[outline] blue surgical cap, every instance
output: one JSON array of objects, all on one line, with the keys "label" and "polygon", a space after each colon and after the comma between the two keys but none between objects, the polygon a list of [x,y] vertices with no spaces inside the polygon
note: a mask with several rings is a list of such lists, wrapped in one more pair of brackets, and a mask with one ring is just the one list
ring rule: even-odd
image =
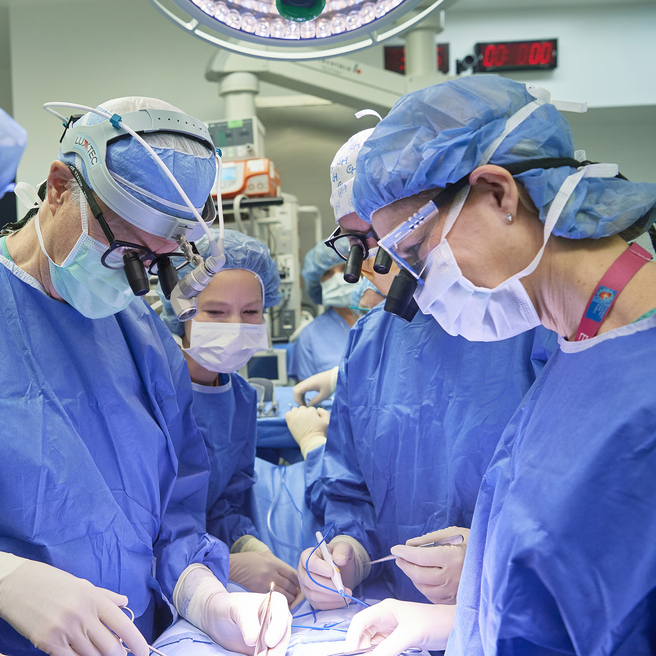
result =
[{"label": "blue surgical cap", "polygon": [[[224,242],[226,261],[222,270],[235,269],[243,269],[252,272],[257,275],[262,284],[264,296],[264,309],[278,304],[281,299],[281,295],[279,290],[280,280],[278,268],[271,255],[268,247],[259,240],[236,231],[226,229],[224,233]],[[163,305],[161,317],[171,332],[181,336],[184,332],[183,324],[178,320],[172,308],[170,301],[164,298],[159,282],[156,290]],[[195,242],[199,253],[205,258],[211,254],[208,237],[204,236]],[[179,270],[180,278],[194,269],[188,264]],[[215,240],[219,238],[219,229],[209,228]],[[181,263],[174,260],[173,264],[177,265]]]},{"label": "blue surgical cap", "polygon": [[4,110],[0,109],[0,198],[2,198],[10,185],[15,179],[17,169],[20,159],[27,144],[27,132],[11,117]]},{"label": "blue surgical cap", "polygon": [[[357,173],[353,189],[355,209],[360,217],[369,222],[375,211],[396,201],[429,189],[441,188],[458,181],[479,166],[484,152],[503,131],[509,118],[536,99],[525,84],[492,75],[464,77],[405,95],[394,106],[362,146],[356,163]],[[596,238],[619,233],[632,226],[642,233],[656,220],[656,184],[634,183],[617,178],[590,178],[580,181],[561,214],[552,234],[575,239]],[[553,104],[547,102],[541,105],[503,139],[487,163],[501,165],[539,158],[574,158],[574,149],[570,126]],[[533,169],[517,175],[536,206],[542,221],[564,180],[577,170],[568,166],[552,169]]]},{"label": "blue surgical cap", "polygon": [[356,306],[360,306],[360,302],[364,293],[368,290],[372,290],[383,297],[384,295],[370,280],[363,276],[361,276],[360,281],[354,285],[354,289],[351,295],[351,305]]},{"label": "blue surgical cap", "polygon": [[305,282],[306,289],[309,296],[313,303],[318,304],[322,304],[322,293],[320,284],[320,280],[324,273],[336,265],[345,264],[345,261],[332,249],[327,246],[322,242],[318,242],[306,255],[302,272],[302,276]]},{"label": "blue surgical cap", "polygon": [[[194,217],[176,189],[149,152],[132,136],[124,136],[107,145],[106,164],[110,174],[124,190],[152,208],[167,214],[181,218],[190,219]],[[161,131],[141,135],[161,159],[174,176],[200,214],[215,182],[216,166],[213,152],[196,140],[182,135]],[[145,109],[180,110],[166,102],[151,98],[127,97],[112,100],[102,104],[100,108],[113,113],[124,114]],[[77,167],[93,190],[84,162],[80,156],[72,153],[63,154],[60,149],[58,157],[60,161]],[[94,113],[86,113],[74,125],[92,125],[108,120]]]}]

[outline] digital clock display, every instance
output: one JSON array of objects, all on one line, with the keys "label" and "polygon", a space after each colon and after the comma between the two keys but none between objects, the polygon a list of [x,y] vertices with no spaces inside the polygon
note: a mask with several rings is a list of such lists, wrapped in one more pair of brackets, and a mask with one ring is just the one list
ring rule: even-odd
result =
[{"label": "digital clock display", "polygon": [[473,68],[474,72],[489,72],[535,70],[551,70],[557,67],[557,39],[544,40],[486,43],[476,43],[475,48],[475,54],[477,61]]}]

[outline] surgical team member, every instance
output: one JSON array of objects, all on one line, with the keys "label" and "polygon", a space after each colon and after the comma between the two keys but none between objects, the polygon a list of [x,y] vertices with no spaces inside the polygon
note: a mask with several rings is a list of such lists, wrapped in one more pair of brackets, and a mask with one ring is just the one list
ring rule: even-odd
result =
[{"label": "surgical team member", "polygon": [[2,198],[11,187],[15,178],[18,164],[27,144],[27,132],[11,117],[4,110],[0,109],[0,198]]},{"label": "surgical team member", "polygon": [[295,342],[292,357],[291,372],[299,381],[338,365],[344,349],[349,331],[356,319],[354,312],[348,308],[353,287],[343,279],[344,263],[342,259],[322,242],[318,242],[306,255],[302,272],[308,294],[311,300],[318,305],[324,305],[326,310],[303,329]]},{"label": "surgical team member", "polygon": [[[510,338],[541,324],[559,333],[559,347],[505,431],[481,485],[460,587],[455,627],[449,639],[447,654],[649,654],[656,648],[656,556],[652,548],[656,523],[656,392],[651,384],[656,358],[656,267],[645,249],[626,243],[648,229],[656,218],[656,184],[632,183],[617,175],[617,166],[575,161],[570,127],[544,91],[494,76],[476,76],[452,81],[405,96],[379,125],[360,153],[355,187],[357,212],[372,224],[400,265],[422,275],[415,297],[422,311],[432,315],[448,331],[476,341]],[[377,652],[386,655],[438,635],[444,612],[422,624],[398,606],[386,616],[367,610],[352,628],[351,641],[368,643],[368,635],[391,636]],[[443,204],[441,199],[461,180],[462,190]],[[422,224],[408,240],[402,234],[422,216]],[[386,163],[404,161],[402,173]]]},{"label": "surgical team member", "polygon": [[[132,97],[110,101],[68,125],[56,160],[51,164],[32,217],[0,239],[0,301],[2,456],[0,467],[0,646],[13,656],[33,655],[44,652],[57,656],[97,654],[112,656],[125,653],[116,636],[120,636],[135,656],[147,656],[149,642],[171,619],[170,605],[224,646],[243,653],[252,650],[253,632],[265,594],[227,594],[228,548],[204,530],[209,469],[207,450],[191,412],[192,390],[184,357],[163,324],[143,300],[135,298],[122,265],[129,261],[132,273],[143,267],[177,248],[170,235],[199,231],[194,216],[144,145],[118,125],[122,123],[152,130],[143,137],[166,164],[199,212],[208,220],[213,213],[210,192],[216,176],[215,152],[206,132],[198,120],[159,100]],[[275,593],[273,622],[266,639],[279,655],[285,652],[290,621],[286,598]],[[136,617],[134,625],[120,607],[128,604]]]},{"label": "surgical team member", "polygon": [[[193,415],[206,440],[211,469],[207,510],[207,531],[230,546],[229,579],[254,592],[268,592],[272,581],[291,603],[297,595],[297,577],[294,569],[273,555],[268,546],[259,540],[256,528],[244,509],[245,493],[255,483],[255,471],[257,399],[255,389],[236,372],[245,365],[254,353],[269,348],[264,311],[280,301],[278,269],[266,245],[257,239],[232,230],[225,230],[224,243],[226,262],[198,298],[198,314],[192,319],[181,324],[159,285],[158,292],[163,305],[161,317],[182,348],[190,372],[194,394]],[[202,257],[210,256],[209,239],[205,236],[195,242]],[[182,276],[193,268],[187,265],[178,271]],[[215,240],[220,234],[214,227],[211,231]],[[215,428],[221,426],[220,434]]]},{"label": "surgical team member", "polygon": [[[542,328],[496,344],[479,344],[448,335],[431,316],[417,314],[411,324],[384,311],[380,305],[358,320],[352,330],[339,370],[320,479],[307,494],[315,512],[334,524],[336,535],[328,545],[349,591],[365,579],[365,595],[374,598],[388,597],[425,602],[454,604],[471,520],[480,481],[505,426],[555,344],[555,336]],[[336,607],[343,603],[340,596],[313,583],[305,569],[309,550],[301,556],[298,569],[301,586],[308,600],[318,608]],[[317,442],[321,419],[312,417],[313,407],[291,411],[290,419],[305,417],[305,440]],[[332,589],[330,568],[316,553],[308,561],[311,574],[318,583]],[[463,544],[429,548],[418,546],[458,534],[464,537]],[[389,555],[390,550],[399,558],[394,562],[370,566],[368,561]],[[352,193],[350,207],[341,202],[336,219],[354,215]],[[361,147],[366,137],[361,134],[352,137]],[[355,157],[358,152],[348,144],[344,147]],[[339,152],[332,165],[341,161]]]}]

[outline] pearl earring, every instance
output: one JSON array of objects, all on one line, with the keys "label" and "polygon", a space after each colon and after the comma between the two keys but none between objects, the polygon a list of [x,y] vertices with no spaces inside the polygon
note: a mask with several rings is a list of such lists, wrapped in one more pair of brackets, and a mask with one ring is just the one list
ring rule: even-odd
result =
[{"label": "pearl earring", "polygon": [[508,213],[505,215],[505,219],[508,224],[510,224],[513,222],[513,218],[512,214]]}]

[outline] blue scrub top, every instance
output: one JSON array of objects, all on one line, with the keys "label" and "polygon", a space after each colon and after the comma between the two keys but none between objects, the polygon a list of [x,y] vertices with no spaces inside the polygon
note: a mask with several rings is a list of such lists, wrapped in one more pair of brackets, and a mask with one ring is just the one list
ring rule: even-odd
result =
[{"label": "blue scrub top", "polygon": [[[357,539],[373,559],[388,555],[391,547],[414,537],[453,525],[469,528],[481,479],[505,426],[556,344],[556,335],[542,328],[498,343],[477,343],[448,335],[432,317],[418,313],[410,324],[388,313],[378,306],[354,324],[340,369],[328,433],[320,482],[308,488],[307,501],[315,513],[325,512],[325,522],[335,521],[335,534],[347,534]],[[393,562],[375,566],[366,584],[379,588],[381,575],[393,595],[400,599],[426,602],[425,598]]]},{"label": "blue scrub top", "polygon": [[[104,319],[86,319],[71,306],[46,296],[38,282],[0,255],[0,376],[2,391],[0,402],[2,457],[0,461],[0,550],[55,566],[102,587],[127,595],[138,625],[148,640],[153,637],[154,606],[162,602],[162,594],[170,599],[179,574],[192,562],[205,563],[224,584],[228,575],[228,550],[224,544],[204,531],[209,474],[209,461],[203,438],[192,415],[192,389],[185,360],[164,324],[142,299],[136,299],[126,310]],[[41,653],[5,622],[0,620],[0,649],[15,656]]]},{"label": "blue scrub top", "polygon": [[451,656],[566,654],[640,656],[656,652],[656,446],[656,388],[653,383],[656,366],[656,316],[579,343],[563,342],[505,431],[481,486],[459,590],[456,623],[446,652]]},{"label": "blue scrub top", "polygon": [[241,537],[248,534],[260,538],[245,506],[247,492],[255,482],[255,469],[257,400],[255,389],[238,373],[228,375],[220,374],[223,384],[217,387],[205,386],[192,383],[194,393],[193,414],[204,438],[210,461],[211,470],[207,509],[207,531],[224,542],[230,547]]},{"label": "blue scrub top", "polygon": [[347,343],[350,328],[347,323],[332,307],[320,315],[304,328],[294,343],[290,367],[290,375],[300,381],[313,375],[333,368],[339,365]]}]

